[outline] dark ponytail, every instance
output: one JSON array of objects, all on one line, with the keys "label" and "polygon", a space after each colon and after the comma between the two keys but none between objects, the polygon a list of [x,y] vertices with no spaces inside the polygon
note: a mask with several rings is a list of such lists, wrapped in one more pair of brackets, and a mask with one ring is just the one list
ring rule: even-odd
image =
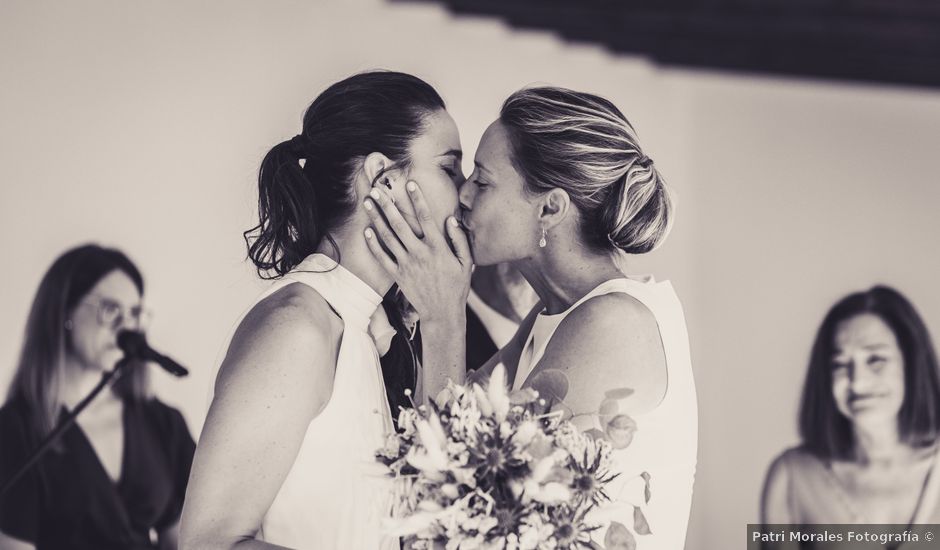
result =
[{"label": "dark ponytail", "polygon": [[[316,182],[309,181],[300,162],[309,162],[298,146],[299,139],[295,138],[278,144],[270,150],[263,160],[259,174],[259,220],[257,225],[244,233],[249,256],[256,266],[261,277],[272,278],[283,276],[296,266],[308,255],[317,249],[322,240],[327,237],[334,246],[328,229],[334,227],[352,211],[353,197],[317,196],[328,192],[326,186],[318,193]],[[332,207],[326,209],[320,207],[325,202]]]},{"label": "dark ponytail", "polygon": [[355,210],[356,198],[353,183],[359,161],[374,152],[382,153],[401,167],[408,167],[408,145],[422,130],[424,117],[444,108],[444,102],[431,86],[414,76],[395,72],[376,71],[355,75],[333,85],[318,96],[305,113],[302,133],[273,147],[263,159],[259,175],[259,223],[244,233],[250,257],[262,278],[276,278],[284,275],[317,250],[325,239],[336,249],[333,237]]}]

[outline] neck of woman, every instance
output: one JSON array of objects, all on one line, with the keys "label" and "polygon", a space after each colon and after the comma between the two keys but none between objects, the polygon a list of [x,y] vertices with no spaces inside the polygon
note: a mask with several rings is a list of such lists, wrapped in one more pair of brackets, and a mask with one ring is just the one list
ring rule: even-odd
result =
[{"label": "neck of woman", "polygon": [[474,269],[471,284],[472,288],[482,301],[506,318],[519,324],[537,301],[535,294],[522,275],[514,267],[507,263],[485,266],[478,266]]},{"label": "neck of woman", "polygon": [[624,276],[615,263],[611,254],[590,251],[583,244],[573,241],[556,240],[538,251],[536,255],[520,262],[516,266],[535,291],[548,314],[557,314],[566,310],[601,283]]},{"label": "neck of woman", "polygon": [[[88,396],[101,379],[103,371],[86,365],[74,356],[68,356],[66,360],[66,364],[58,393],[60,403],[70,410],[74,409],[84,398]],[[97,404],[117,398],[116,394],[112,391],[107,390],[98,395],[89,405],[91,409]]]},{"label": "neck of woman", "polygon": [[385,295],[394,283],[393,279],[374,258],[366,245],[362,230],[350,228],[351,230],[334,235],[335,247],[325,238],[316,251],[323,254],[340,263],[342,267],[354,274],[381,296]]},{"label": "neck of woman", "polygon": [[855,461],[864,467],[891,467],[910,460],[911,450],[910,446],[901,441],[896,420],[890,420],[882,422],[859,424],[854,425],[854,451]]}]

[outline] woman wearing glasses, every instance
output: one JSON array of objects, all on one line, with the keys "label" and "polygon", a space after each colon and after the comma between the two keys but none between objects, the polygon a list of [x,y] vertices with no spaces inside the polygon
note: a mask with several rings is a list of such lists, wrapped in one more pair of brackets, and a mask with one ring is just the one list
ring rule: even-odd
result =
[{"label": "woman wearing glasses", "polygon": [[[180,413],[149,395],[147,370],[141,365],[132,365],[79,415],[77,421],[22,479],[0,498],[0,549],[133,549],[176,548],[176,529],[195,445]],[[0,484],[13,475],[66,411],[73,408],[123,356],[115,341],[120,330],[143,330],[147,315],[142,306],[143,276],[122,252],[89,244],[67,251],[55,261],[41,281],[27,321],[23,349],[6,402],[0,411]]]}]

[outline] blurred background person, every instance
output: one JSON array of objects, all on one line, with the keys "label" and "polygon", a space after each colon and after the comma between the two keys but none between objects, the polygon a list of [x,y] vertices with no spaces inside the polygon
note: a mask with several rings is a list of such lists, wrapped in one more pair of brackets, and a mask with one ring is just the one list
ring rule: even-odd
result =
[{"label": "blurred background person", "polygon": [[770,466],[763,489],[761,522],[781,524],[850,523],[893,524],[940,523],[940,479],[937,456],[938,431],[940,427],[940,379],[936,355],[927,328],[910,301],[894,289],[879,285],[867,291],[854,293],[838,302],[826,315],[812,348],[798,420],[803,444],[782,453]]},{"label": "blurred background person", "polygon": [[[86,407],[50,450],[0,499],[0,548],[5,550],[86,549],[175,549],[179,516],[195,444],[180,413],[150,395],[148,370],[144,364],[132,364]],[[143,306],[144,281],[137,267],[120,251],[87,244],[70,250],[57,258],[40,282],[27,320],[23,348],[7,399],[0,412],[0,483],[10,479],[62,417],[92,391],[105,371],[112,370],[123,355],[117,344],[117,335],[122,329],[143,330],[148,316]]]},{"label": "blurred background person", "polygon": [[471,279],[471,286],[467,303],[467,370],[474,370],[481,366],[510,341],[518,329],[519,325],[535,304],[538,298],[519,271],[507,263],[475,267]]}]

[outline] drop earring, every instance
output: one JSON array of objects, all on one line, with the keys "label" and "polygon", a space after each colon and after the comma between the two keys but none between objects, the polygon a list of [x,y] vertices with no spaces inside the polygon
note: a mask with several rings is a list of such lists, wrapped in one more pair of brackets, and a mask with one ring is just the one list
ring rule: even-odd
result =
[{"label": "drop earring", "polygon": [[65,330],[67,331],[71,331],[73,327],[73,321],[69,319],[65,321],[64,326]]},{"label": "drop earring", "polygon": [[545,248],[547,245],[547,233],[545,229],[543,227],[542,232],[541,239],[540,239],[538,244],[540,248]]}]

